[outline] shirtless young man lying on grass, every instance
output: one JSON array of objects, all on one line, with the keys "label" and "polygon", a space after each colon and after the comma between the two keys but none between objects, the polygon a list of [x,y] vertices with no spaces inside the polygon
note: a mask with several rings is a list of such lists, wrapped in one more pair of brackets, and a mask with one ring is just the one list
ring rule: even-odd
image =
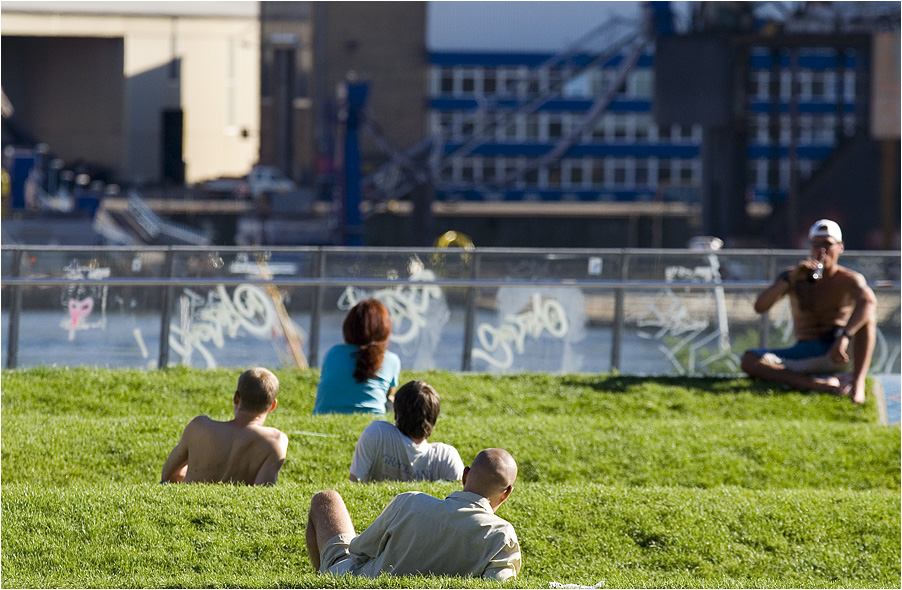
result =
[{"label": "shirtless young man lying on grass", "polygon": [[[865,403],[865,381],[876,341],[876,298],[862,275],[838,264],[838,258],[844,249],[841,228],[834,221],[823,219],[816,222],[809,231],[811,258],[783,271],[772,284],[759,295],[754,306],[755,312],[764,313],[784,296],[789,295],[796,345],[782,349],[754,349],[746,351],[741,360],[742,368],[749,376],[779,383],[799,390],[815,390],[847,395],[856,403]],[[851,372],[847,373],[850,363],[850,351],[852,355]]]},{"label": "shirtless young man lying on grass", "polygon": [[279,382],[276,376],[265,368],[254,368],[243,373],[239,378],[234,398],[234,419],[220,422],[205,416],[196,416],[186,427],[179,442],[169,455],[162,469],[162,483],[205,483],[222,482],[255,485],[271,485],[276,483],[278,473],[286,457],[288,437],[277,428],[263,426],[267,415],[276,408]]}]

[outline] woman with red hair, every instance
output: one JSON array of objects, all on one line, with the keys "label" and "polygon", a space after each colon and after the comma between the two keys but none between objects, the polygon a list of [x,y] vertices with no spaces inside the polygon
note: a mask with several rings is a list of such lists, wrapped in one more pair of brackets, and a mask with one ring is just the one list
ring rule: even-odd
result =
[{"label": "woman with red hair", "polygon": [[313,413],[362,413],[385,414],[388,402],[393,402],[400,375],[400,357],[387,349],[391,331],[391,320],[387,308],[378,300],[370,298],[356,304],[349,312],[344,321],[342,330],[345,343],[332,347],[327,353],[323,363]]}]

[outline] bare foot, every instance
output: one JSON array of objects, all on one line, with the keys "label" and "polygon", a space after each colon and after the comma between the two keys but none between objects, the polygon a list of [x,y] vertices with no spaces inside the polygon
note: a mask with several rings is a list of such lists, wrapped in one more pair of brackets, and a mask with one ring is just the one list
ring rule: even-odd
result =
[{"label": "bare foot", "polygon": [[814,389],[820,391],[832,393],[839,395],[844,394],[842,381],[837,376],[829,376],[827,377],[814,377],[812,378],[815,385]]},{"label": "bare foot", "polygon": [[838,374],[839,387],[838,394],[850,397],[853,402],[857,404],[863,404],[865,401],[865,384],[863,379],[859,383],[852,374],[848,373]]},{"label": "bare foot", "polygon": [[852,397],[852,401],[857,404],[864,404],[866,399],[865,379],[863,379],[852,382],[849,387],[849,393]]}]

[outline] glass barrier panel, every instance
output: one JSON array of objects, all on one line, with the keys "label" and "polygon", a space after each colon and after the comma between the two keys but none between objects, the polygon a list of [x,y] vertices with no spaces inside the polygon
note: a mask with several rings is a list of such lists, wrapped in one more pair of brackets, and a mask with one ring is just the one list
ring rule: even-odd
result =
[{"label": "glass barrier panel", "polygon": [[479,372],[580,372],[582,368],[584,343],[588,325],[585,296],[581,289],[573,286],[512,286],[498,287],[492,299],[482,298],[480,302],[471,357],[473,370]]},{"label": "glass barrier panel", "polygon": [[[156,368],[159,359],[160,309],[159,288],[123,287],[96,285],[81,285],[74,283],[68,286],[20,287],[23,291],[18,360],[18,367],[84,365],[111,368]],[[3,314],[4,335],[8,329],[8,314]],[[3,352],[5,361],[6,343],[4,338]]]},{"label": "glass barrier panel", "polygon": [[510,252],[492,250],[479,252],[479,279],[553,280],[616,280],[620,278],[621,254],[617,251],[563,251],[559,250],[543,252],[539,251],[525,251],[514,254]]}]

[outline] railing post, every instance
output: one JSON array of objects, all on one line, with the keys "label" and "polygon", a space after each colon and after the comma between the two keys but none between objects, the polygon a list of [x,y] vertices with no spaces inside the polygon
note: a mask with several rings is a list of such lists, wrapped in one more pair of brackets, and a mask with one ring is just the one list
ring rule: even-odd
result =
[{"label": "railing post", "polygon": [[[11,295],[11,304],[8,329],[7,346],[7,358],[6,369],[17,369],[18,357],[19,331],[22,302],[22,288],[14,285],[10,287]],[[15,249],[12,262],[12,276],[16,278],[20,277],[22,258],[25,252]]]},{"label": "railing post", "polygon": [[[624,323],[624,291],[622,287],[617,287],[614,291],[614,314],[611,341],[610,366],[609,372],[614,373],[620,370],[622,342],[622,335]],[[620,256],[620,280],[623,281],[628,277],[627,268],[628,259],[625,251],[621,251]]]},{"label": "railing post", "polygon": [[[475,315],[476,305],[476,287],[470,286],[467,289],[464,328],[464,335],[462,363],[462,371],[472,371],[472,352],[474,336]],[[476,280],[479,276],[479,252],[474,252],[470,254],[472,260],[470,276],[471,280]]]},{"label": "railing post", "polygon": [[[769,310],[760,314],[759,344],[759,348],[767,348],[768,346],[770,329],[770,323]],[[767,261],[766,269],[767,275],[764,280],[771,279],[776,276],[776,261],[773,252],[770,252]]]},{"label": "railing post", "polygon": [[[318,355],[320,335],[323,292],[324,287],[319,284],[314,287],[311,305],[311,310],[310,329],[308,337],[308,364],[310,368],[316,368],[318,365]],[[318,247],[314,262],[314,276],[318,278],[322,278],[325,270],[325,252],[322,247]]]},{"label": "railing post", "polygon": [[[160,345],[159,352],[158,369],[164,369],[168,367],[169,361],[169,343],[171,316],[171,309],[174,296],[174,288],[170,285],[163,287],[161,309]],[[174,259],[174,254],[171,248],[167,248],[164,264],[164,274],[166,278],[173,279]]]}]

